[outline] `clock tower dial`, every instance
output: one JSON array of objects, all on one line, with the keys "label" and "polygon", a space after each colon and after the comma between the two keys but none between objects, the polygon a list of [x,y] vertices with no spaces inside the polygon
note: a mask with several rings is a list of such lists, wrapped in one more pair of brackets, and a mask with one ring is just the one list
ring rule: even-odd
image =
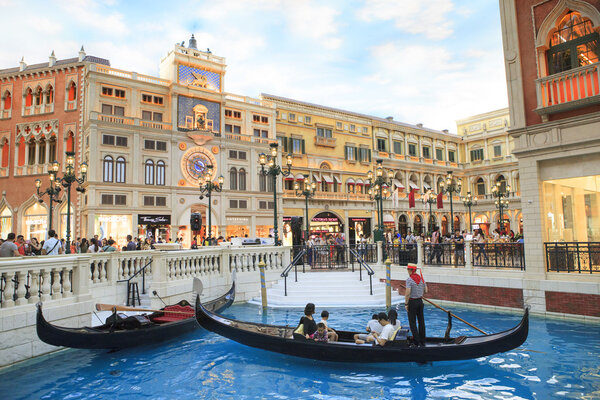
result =
[{"label": "clock tower dial", "polygon": [[199,178],[205,173],[208,165],[213,165],[213,179],[217,172],[216,160],[211,152],[207,149],[198,146],[191,148],[185,152],[181,160],[181,170],[183,175],[188,183],[193,186],[197,186]]}]

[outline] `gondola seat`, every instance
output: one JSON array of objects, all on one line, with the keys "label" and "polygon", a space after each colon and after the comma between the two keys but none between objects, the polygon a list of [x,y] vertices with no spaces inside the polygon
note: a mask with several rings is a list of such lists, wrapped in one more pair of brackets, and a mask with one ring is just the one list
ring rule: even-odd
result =
[{"label": "gondola seat", "polygon": [[[151,318],[154,323],[164,323],[177,321],[186,319],[190,318],[194,316],[194,309],[190,306],[173,305],[165,307],[163,311],[163,315]],[[168,311],[174,311],[177,313],[171,313]]]}]

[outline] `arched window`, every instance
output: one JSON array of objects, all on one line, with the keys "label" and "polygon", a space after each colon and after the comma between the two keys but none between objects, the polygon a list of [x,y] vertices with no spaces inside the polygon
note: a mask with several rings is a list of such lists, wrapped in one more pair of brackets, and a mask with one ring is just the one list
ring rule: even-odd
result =
[{"label": "arched window", "polygon": [[500,183],[499,188],[500,191],[502,192],[506,191],[507,185],[507,183],[505,178],[503,175],[499,175],[496,179],[496,184]]},{"label": "arched window", "polygon": [[74,152],[74,136],[73,132],[69,131],[67,135],[66,150],[68,152]]},{"label": "arched window", "polygon": [[46,162],[46,141],[44,137],[42,136],[39,141],[38,148],[38,163],[41,164],[45,164]]},{"label": "arched window", "polygon": [[599,33],[595,32],[592,23],[588,18],[582,17],[579,12],[569,11],[559,22],[556,30],[550,37],[549,49],[547,52],[548,72],[550,75],[559,73],[568,70],[595,63],[599,61]]},{"label": "arched window", "polygon": [[153,160],[147,160],[145,163],[145,184],[148,185],[154,185],[154,172],[155,172],[154,168],[154,164]]},{"label": "arched window", "polygon": [[159,185],[164,186],[165,184],[165,162],[161,160],[158,160],[156,166],[156,184]]},{"label": "arched window", "polygon": [[48,104],[52,104],[54,101],[54,91],[52,85],[49,85],[46,90],[45,93],[45,103]]},{"label": "arched window", "polygon": [[36,157],[36,142],[34,138],[33,137],[29,140],[28,145],[28,165],[34,165],[36,160],[35,155]]},{"label": "arched window", "polygon": [[266,192],[267,190],[267,179],[266,175],[259,174],[259,191],[262,192]]},{"label": "arched window", "polygon": [[2,109],[5,110],[9,110],[11,107],[11,94],[7,89],[4,94],[2,98],[3,105]]},{"label": "arched window", "polygon": [[48,141],[48,162],[52,162],[56,160],[56,136],[52,135]]},{"label": "arched window", "polygon": [[106,182],[113,182],[113,157],[109,155],[108,155],[104,157],[103,162],[103,181]]},{"label": "arched window", "polygon": [[9,233],[13,231],[12,226],[12,213],[8,206],[4,206],[0,211],[0,238],[6,238]]},{"label": "arched window", "polygon": [[480,177],[476,182],[476,189],[475,191],[477,195],[485,195],[486,193],[485,183],[483,179],[483,178]]},{"label": "arched window", "polygon": [[[10,148],[8,139],[4,137],[4,139],[0,141],[2,150],[1,158],[1,162],[0,167],[4,168],[8,167],[9,159],[9,152]],[[6,236],[1,236],[4,237]]]},{"label": "arched window", "polygon": [[71,83],[69,84],[67,96],[68,101],[72,101],[76,100],[76,86],[75,82],[71,81]]},{"label": "arched window", "polygon": [[115,178],[115,182],[118,183],[126,183],[126,162],[124,157],[121,156],[116,159]]},{"label": "arched window", "polygon": [[423,234],[423,225],[422,218],[418,215],[417,214],[414,218],[413,225],[413,233],[416,235],[420,235],[422,232]]},{"label": "arched window", "polygon": [[28,88],[25,93],[25,107],[31,107],[33,103],[33,94],[31,88]]},{"label": "arched window", "polygon": [[18,166],[22,166],[25,165],[26,144],[23,136],[21,136],[18,142],[17,148],[18,154]]},{"label": "arched window", "polygon": [[237,177],[238,177],[237,173],[237,169],[234,167],[233,166],[230,170],[230,190],[237,190],[238,187],[237,182]]},{"label": "arched window", "polygon": [[245,169],[241,168],[240,169],[238,173],[238,189],[241,190],[246,190],[246,173]]},{"label": "arched window", "polygon": [[35,92],[34,98],[35,102],[35,105],[38,106],[42,104],[43,98],[43,92],[41,87],[38,87]]}]

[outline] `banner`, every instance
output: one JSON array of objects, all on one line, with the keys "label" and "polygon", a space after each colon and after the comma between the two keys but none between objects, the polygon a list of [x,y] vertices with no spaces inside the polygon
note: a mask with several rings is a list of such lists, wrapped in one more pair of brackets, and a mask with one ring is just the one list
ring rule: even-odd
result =
[{"label": "banner", "polygon": [[414,208],[415,206],[415,200],[414,189],[411,188],[411,189],[408,196],[409,204],[409,208]]},{"label": "banner", "polygon": [[443,192],[440,192],[437,196],[437,207],[438,209],[442,209],[443,207]]}]

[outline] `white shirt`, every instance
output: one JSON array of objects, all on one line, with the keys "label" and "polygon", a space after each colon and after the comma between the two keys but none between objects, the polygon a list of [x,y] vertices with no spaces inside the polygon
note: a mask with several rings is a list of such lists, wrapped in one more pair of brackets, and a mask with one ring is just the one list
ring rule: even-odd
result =
[{"label": "white shirt", "polygon": [[45,241],[43,248],[42,246],[42,250],[46,250],[46,254],[51,255],[58,255],[59,253],[59,249],[61,249],[61,247],[60,243],[57,243],[59,239],[54,238],[50,238]]},{"label": "white shirt", "polygon": [[323,320],[319,321],[319,323],[323,323],[324,324],[326,328],[328,328],[327,321],[322,319]]},{"label": "white shirt", "polygon": [[384,326],[379,336],[379,338],[387,340],[390,340],[391,336],[395,330],[395,326],[388,323],[386,326]]},{"label": "white shirt", "polygon": [[390,323],[389,325],[393,327],[393,330],[395,330],[401,327],[401,324],[398,318],[395,325],[393,325]]},{"label": "white shirt", "polygon": [[376,320],[370,320],[367,325],[367,326],[370,330],[371,333],[375,332],[380,333],[382,332],[383,326]]}]

